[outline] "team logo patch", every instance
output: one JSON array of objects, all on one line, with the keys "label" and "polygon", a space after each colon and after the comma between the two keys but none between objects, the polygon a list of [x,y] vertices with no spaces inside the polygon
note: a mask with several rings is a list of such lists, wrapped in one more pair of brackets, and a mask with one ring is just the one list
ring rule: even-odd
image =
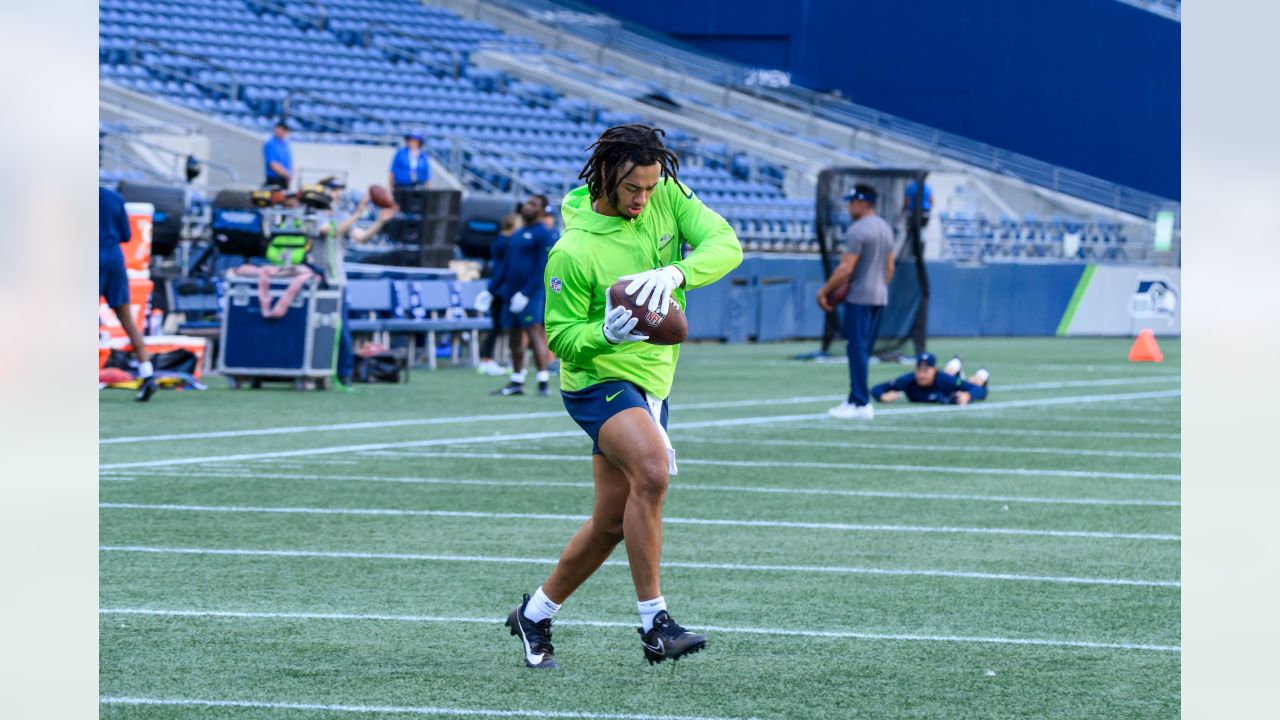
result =
[{"label": "team logo patch", "polygon": [[550,280],[550,289],[556,293],[560,293],[562,288],[562,283],[559,277],[551,277]]}]

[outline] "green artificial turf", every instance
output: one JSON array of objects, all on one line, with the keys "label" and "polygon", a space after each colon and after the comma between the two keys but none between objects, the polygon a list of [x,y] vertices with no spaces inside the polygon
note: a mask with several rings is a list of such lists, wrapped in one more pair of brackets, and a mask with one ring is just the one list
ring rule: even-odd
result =
[{"label": "green artificial turf", "polygon": [[[101,393],[101,692],[104,718],[532,717],[665,716],[708,718],[1172,718],[1180,713],[1180,412],[1179,343],[1163,339],[1163,364],[1126,363],[1126,339],[934,339],[931,351],[992,370],[991,399],[970,409],[884,405],[871,423],[839,422],[824,415],[848,388],[845,366],[791,361],[807,344],[685,346],[671,401],[671,434],[681,464],[666,505],[663,588],[673,615],[691,629],[710,628],[708,650],[675,663],[644,664],[624,548],[563,606],[555,634],[560,671],[530,672],[501,622],[521,595],[536,588],[591,504],[590,445],[555,397],[490,397],[499,380],[463,369],[417,370],[408,385],[359,386],[354,393],[230,390],[216,377],[207,392],[162,393],[146,406],[115,390]],[[909,366],[876,365],[873,383],[910,370]],[[244,701],[258,706],[198,705],[196,701]]]}]

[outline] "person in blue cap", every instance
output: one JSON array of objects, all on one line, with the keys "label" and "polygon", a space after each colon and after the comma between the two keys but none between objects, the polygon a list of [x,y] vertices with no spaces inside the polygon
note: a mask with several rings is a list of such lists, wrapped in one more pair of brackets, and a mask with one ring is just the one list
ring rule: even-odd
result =
[{"label": "person in blue cap", "polygon": [[418,130],[411,130],[405,136],[405,146],[399,149],[394,156],[390,166],[388,187],[392,189],[414,189],[430,187],[431,174],[429,157],[424,148],[424,134]]},{"label": "person in blue cap", "polygon": [[853,222],[845,233],[843,250],[839,263],[817,295],[817,302],[824,311],[831,312],[833,308],[829,298],[838,288],[849,287],[843,303],[843,328],[847,343],[850,390],[847,400],[827,412],[833,417],[852,420],[870,420],[875,416],[868,392],[868,369],[883,310],[888,302],[890,285],[895,269],[894,236],[892,227],[876,213],[877,191],[871,184],[859,183],[844,196]]},{"label": "person in blue cap", "polygon": [[989,370],[981,368],[968,380],[963,377],[960,356],[953,357],[940,372],[936,367],[937,357],[931,353],[925,352],[918,355],[914,372],[902,375],[892,381],[879,384],[871,389],[871,395],[875,400],[885,403],[893,402],[904,396],[911,402],[964,405],[987,398],[988,392]]},{"label": "person in blue cap", "polygon": [[263,152],[265,180],[264,187],[270,189],[287,190],[295,173],[291,147],[289,139],[290,128],[285,119],[281,119],[274,125],[273,136],[264,143]]}]

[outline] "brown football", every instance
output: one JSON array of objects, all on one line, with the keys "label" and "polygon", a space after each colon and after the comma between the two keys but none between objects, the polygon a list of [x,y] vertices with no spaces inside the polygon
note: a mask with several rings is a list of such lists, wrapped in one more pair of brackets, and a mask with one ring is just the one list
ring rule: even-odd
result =
[{"label": "brown football", "polygon": [[381,185],[375,184],[369,187],[368,192],[369,200],[375,205],[380,208],[391,208],[396,207],[396,203],[392,194],[387,188]]},{"label": "brown football", "polygon": [[614,306],[628,307],[633,316],[641,318],[633,330],[649,336],[648,343],[658,345],[674,345],[684,342],[688,333],[687,319],[674,298],[670,300],[666,313],[651,312],[645,307],[637,306],[633,296],[626,295],[625,290],[630,281],[619,281],[610,288],[611,299]]}]

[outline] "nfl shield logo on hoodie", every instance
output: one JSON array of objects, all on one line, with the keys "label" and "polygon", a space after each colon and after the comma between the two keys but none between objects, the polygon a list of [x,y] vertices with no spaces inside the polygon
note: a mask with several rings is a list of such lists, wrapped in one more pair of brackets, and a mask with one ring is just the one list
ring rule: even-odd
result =
[{"label": "nfl shield logo on hoodie", "polygon": [[550,288],[553,292],[560,293],[562,288],[562,284],[560,278],[556,277],[552,277],[550,280]]}]

